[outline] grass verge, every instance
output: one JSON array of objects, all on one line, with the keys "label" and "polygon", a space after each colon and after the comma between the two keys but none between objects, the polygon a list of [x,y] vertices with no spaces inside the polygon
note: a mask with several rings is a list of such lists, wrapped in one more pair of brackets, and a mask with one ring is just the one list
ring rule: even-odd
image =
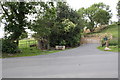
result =
[{"label": "grass verge", "polygon": [[[108,47],[112,50],[109,51],[116,52],[120,51],[120,47],[119,49],[118,46],[119,44],[120,45],[119,43],[118,45],[118,40],[119,36],[118,38],[119,34],[118,36],[118,25],[116,24],[112,24],[114,25],[110,25],[105,29],[97,33],[92,33],[95,34],[100,35],[104,35],[105,33],[112,34],[113,38],[114,39],[110,40],[109,44],[110,46]],[[105,47],[98,46],[100,47],[97,48],[101,50],[102,50],[103,52]]]},{"label": "grass verge", "polygon": [[[118,46],[109,46],[110,49],[112,49],[108,51],[115,52],[119,52],[120,51],[120,47],[119,49]],[[104,49],[106,48],[104,47],[99,46],[99,47],[96,48],[100,50],[102,51],[106,51]]]},{"label": "grass verge", "polygon": [[5,54],[5,52],[2,56],[2,58],[16,57],[20,57],[31,56],[44,55],[50,54],[51,53],[55,53],[63,50],[45,50],[47,51],[40,50],[36,48],[32,47],[34,48],[21,48],[22,53],[21,51],[21,53],[11,54]]},{"label": "grass verge", "polygon": [[44,55],[50,54],[51,53],[55,53],[60,51],[64,51],[62,50],[41,50],[35,47],[29,47],[29,45],[38,43],[35,41],[37,40],[31,39],[27,39],[23,40],[20,40],[19,43],[19,48],[21,51],[21,53],[12,54],[8,54],[4,53],[2,54],[2,58],[16,57],[20,57],[31,56]]}]

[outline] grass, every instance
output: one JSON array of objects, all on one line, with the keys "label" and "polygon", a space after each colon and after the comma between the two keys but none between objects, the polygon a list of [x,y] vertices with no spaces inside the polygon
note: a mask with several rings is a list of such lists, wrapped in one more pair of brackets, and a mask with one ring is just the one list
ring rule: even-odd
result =
[{"label": "grass", "polygon": [[41,50],[35,47],[29,47],[29,45],[37,43],[36,42],[36,40],[32,39],[26,39],[24,40],[20,40],[19,44],[19,48],[22,52],[21,53],[11,54],[13,55],[9,54],[5,54],[7,53],[2,54],[2,58],[15,57],[19,57],[30,56],[43,55],[47,55],[48,54],[58,52],[63,50]]},{"label": "grass", "polygon": [[114,24],[113,25],[109,25],[108,27],[103,30],[99,32],[90,33],[89,35],[97,35],[95,34],[100,35],[104,35],[105,33],[112,34],[113,38],[118,38],[118,25]]},{"label": "grass", "polygon": [[12,54],[14,55],[3,54],[3,56],[2,54],[3,58],[14,57],[18,57],[31,56],[43,55],[47,55],[48,54],[58,52],[62,50],[56,50],[44,51],[37,49],[33,48],[29,49],[30,48],[25,48],[20,50],[22,50],[22,53]]},{"label": "grass", "polygon": [[[118,45],[118,26],[116,25],[109,25],[108,28],[105,29],[98,33],[92,33],[95,34],[100,35],[104,35],[105,33],[112,34],[113,38],[114,39],[110,40],[109,45],[111,46],[109,46],[111,50],[109,51],[118,52],[118,49],[120,52],[120,48],[116,47],[116,46],[120,45],[119,43]],[[104,48],[106,47],[103,47],[99,46],[98,49],[99,49],[103,51],[104,51]]]},{"label": "grass", "polygon": [[100,32],[100,33],[105,34],[105,33],[109,33],[113,35],[113,38],[118,38],[118,26],[116,25],[109,25],[108,28],[107,28]]},{"label": "grass", "polygon": [[[120,47],[119,49],[118,46],[110,46],[108,47],[112,50],[108,50],[114,52],[118,52],[118,48],[120,51]],[[98,46],[100,47],[96,47],[99,49],[103,51],[106,51],[104,49],[106,48],[104,47]]]}]

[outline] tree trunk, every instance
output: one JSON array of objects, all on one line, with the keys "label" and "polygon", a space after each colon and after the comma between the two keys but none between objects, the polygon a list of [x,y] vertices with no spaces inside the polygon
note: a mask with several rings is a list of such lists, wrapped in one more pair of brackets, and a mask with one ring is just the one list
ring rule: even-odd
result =
[{"label": "tree trunk", "polygon": [[48,36],[48,38],[47,41],[48,39],[47,44],[47,49],[50,50],[50,41],[49,43],[50,39]]},{"label": "tree trunk", "polygon": [[17,46],[19,46],[19,39],[17,39],[16,42]]},{"label": "tree trunk", "polygon": [[47,45],[47,48],[49,51],[50,47],[49,42]]},{"label": "tree trunk", "polygon": [[91,32],[95,31],[92,29],[94,28],[90,29],[90,33]]},{"label": "tree trunk", "polygon": [[37,40],[38,42],[38,49],[42,49],[41,40]]}]

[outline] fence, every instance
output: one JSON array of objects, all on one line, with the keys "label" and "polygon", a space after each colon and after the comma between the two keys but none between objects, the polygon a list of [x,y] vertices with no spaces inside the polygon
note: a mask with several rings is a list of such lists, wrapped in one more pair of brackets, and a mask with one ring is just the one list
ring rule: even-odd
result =
[{"label": "fence", "polygon": [[23,39],[25,40],[20,40],[19,43],[19,48],[26,48],[31,46],[29,45],[36,44],[37,44],[37,40],[31,39]]}]

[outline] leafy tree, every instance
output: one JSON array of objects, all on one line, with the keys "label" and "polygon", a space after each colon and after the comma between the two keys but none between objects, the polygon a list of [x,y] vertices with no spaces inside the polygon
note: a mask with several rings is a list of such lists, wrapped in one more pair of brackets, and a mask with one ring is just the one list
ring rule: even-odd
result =
[{"label": "leafy tree", "polygon": [[119,18],[118,19],[119,24],[120,24],[119,20],[120,22],[120,0],[119,0],[117,4],[117,10],[118,14],[117,14]]},{"label": "leafy tree", "polygon": [[[118,19],[118,32],[120,29],[120,0],[119,0],[117,4],[117,9],[118,15],[117,13]],[[118,46],[120,49],[120,35],[118,35]]]},{"label": "leafy tree", "polygon": [[62,42],[65,42],[65,45],[70,47],[77,46],[79,44],[80,38],[80,33],[81,27],[83,24],[82,25],[82,20],[78,13],[69,7],[67,3],[65,2],[58,2],[57,5],[57,17],[56,22],[55,22],[51,32],[50,43],[53,48],[55,45],[61,45]]},{"label": "leafy tree", "polygon": [[63,31],[66,32],[70,32],[68,31],[74,30],[74,29],[76,25],[68,19],[65,19],[62,23],[64,27]]},{"label": "leafy tree", "polygon": [[111,13],[110,12],[112,11],[109,10],[109,6],[102,3],[98,3],[94,4],[87,8],[86,9],[84,8],[79,9],[78,12],[81,14],[79,15],[83,15],[82,16],[85,20],[85,22],[86,20],[89,26],[87,27],[89,28],[92,33],[94,29],[93,30],[94,26],[96,26],[98,24],[102,24],[100,25],[104,24],[108,24],[109,21],[111,17]]},{"label": "leafy tree", "polygon": [[23,39],[28,37],[28,33],[26,32],[22,33],[22,34],[19,38],[19,39]]},{"label": "leafy tree", "polygon": [[[54,23],[54,21],[56,17],[56,11],[54,5],[54,3],[52,2],[45,2],[47,3],[43,2],[39,2],[40,6],[39,4],[40,9],[39,9],[37,17],[36,15],[36,20],[34,22],[32,26],[32,30],[36,32],[35,36],[33,37],[37,37],[36,38],[38,41],[39,49],[46,48],[46,45],[48,50],[49,48],[49,38],[51,37],[49,37],[51,33],[51,29]],[[42,44],[44,45],[41,45]]]},{"label": "leafy tree", "polygon": [[32,30],[36,32],[33,36],[38,40],[38,45],[39,49],[46,48],[46,46],[45,48],[46,45],[48,50],[50,46],[53,47],[56,45],[63,45],[63,44],[67,46],[77,46],[75,45],[79,44],[80,38],[80,28],[82,24],[80,21],[81,19],[77,12],[73,10],[70,8],[69,7],[66,2],[57,2],[57,7],[54,6],[54,2],[48,3],[50,2],[44,3],[46,2],[40,2],[39,5],[40,3],[39,7],[40,5],[40,10],[38,11],[38,15],[32,26]]},{"label": "leafy tree", "polygon": [[104,10],[99,10],[99,12],[96,12],[96,13],[93,18],[94,18],[95,23],[98,24],[100,23],[102,25],[110,23],[109,22],[110,17],[111,19],[111,15],[108,14],[110,13]]},{"label": "leafy tree", "polygon": [[33,8],[33,3],[19,2],[1,2],[1,6],[3,10],[3,20],[2,18],[4,25],[5,23],[5,27],[4,29],[6,34],[5,37],[7,39],[9,39],[9,41],[14,42],[18,45],[19,41],[19,37],[21,36],[24,31],[25,33],[25,30],[29,23],[27,20],[27,16],[26,15],[30,14],[33,10],[34,6]]},{"label": "leafy tree", "polygon": [[[57,10],[56,8],[57,12],[57,19],[56,20],[60,22],[61,22],[65,19],[68,19],[74,23],[77,24],[79,23],[79,21],[81,18],[76,11],[71,8],[70,8],[66,2],[57,2],[57,8],[56,6]],[[81,22],[81,24],[82,24],[82,23]]]}]

